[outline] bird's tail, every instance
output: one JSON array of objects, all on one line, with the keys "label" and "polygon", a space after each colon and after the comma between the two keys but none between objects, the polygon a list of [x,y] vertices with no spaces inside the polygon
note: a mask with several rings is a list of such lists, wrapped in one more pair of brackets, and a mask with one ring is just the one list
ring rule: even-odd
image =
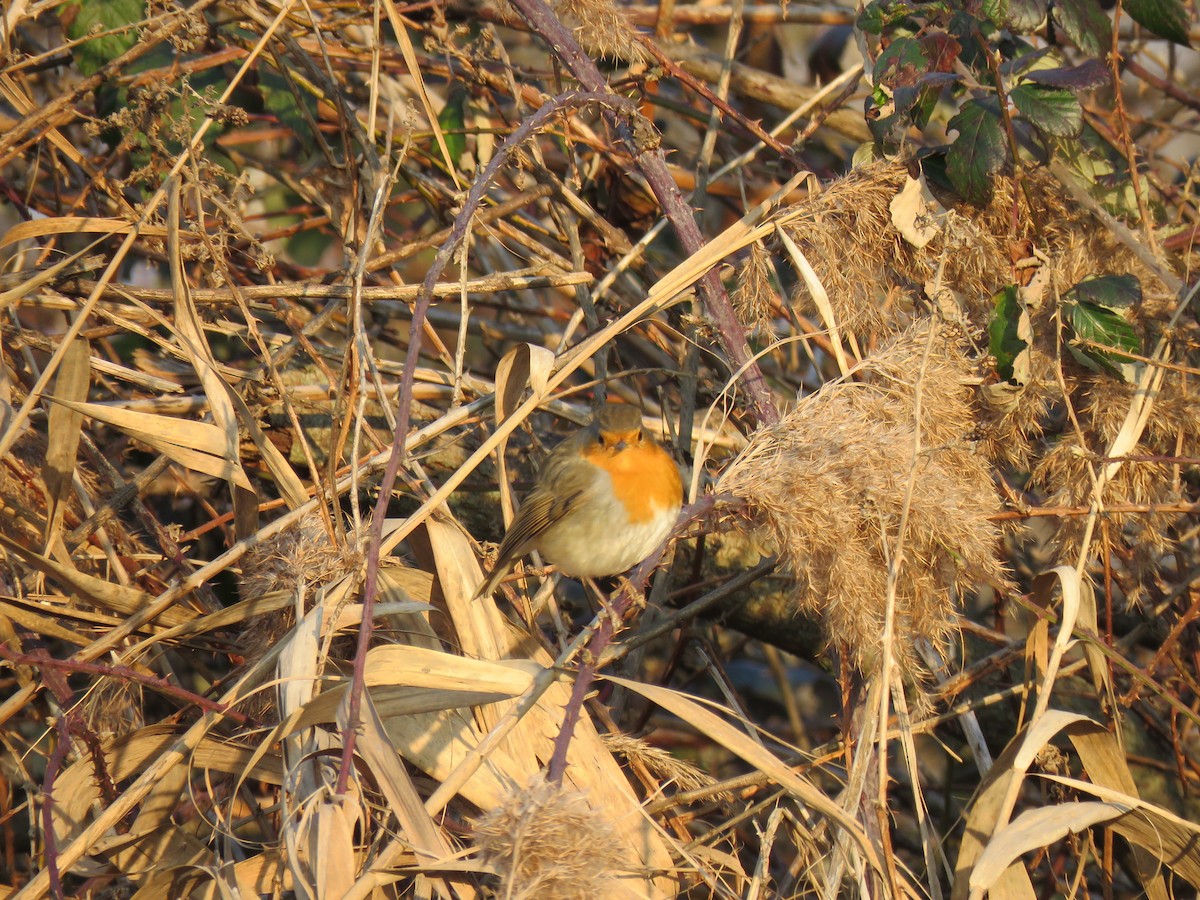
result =
[{"label": "bird's tail", "polygon": [[474,594],[472,600],[477,600],[483,597],[487,597],[493,594],[503,579],[513,570],[515,562],[498,559],[491,572]]}]

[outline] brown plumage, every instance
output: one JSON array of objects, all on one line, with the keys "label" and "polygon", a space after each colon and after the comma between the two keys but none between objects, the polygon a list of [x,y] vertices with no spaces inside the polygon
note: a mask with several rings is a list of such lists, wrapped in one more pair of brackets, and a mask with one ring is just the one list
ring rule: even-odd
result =
[{"label": "brown plumage", "polygon": [[520,508],[501,543],[495,567],[476,595],[489,595],[522,557],[534,549],[569,576],[601,576],[622,573],[644,559],[667,537],[682,505],[682,483],[676,462],[641,426],[641,413],[633,406],[608,404],[590,425],[560,443],[547,459],[536,484]]}]

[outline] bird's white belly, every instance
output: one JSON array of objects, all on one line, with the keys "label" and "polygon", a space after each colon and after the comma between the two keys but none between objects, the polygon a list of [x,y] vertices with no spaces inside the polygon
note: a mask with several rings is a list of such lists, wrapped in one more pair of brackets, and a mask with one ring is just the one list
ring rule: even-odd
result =
[{"label": "bird's white belly", "polygon": [[588,576],[596,577],[623,573],[644,559],[666,539],[677,517],[677,508],[661,508],[643,522],[630,523],[624,508],[610,491],[604,491],[604,498],[593,496],[561,520],[547,533],[540,536],[536,546],[547,561],[571,577]]}]

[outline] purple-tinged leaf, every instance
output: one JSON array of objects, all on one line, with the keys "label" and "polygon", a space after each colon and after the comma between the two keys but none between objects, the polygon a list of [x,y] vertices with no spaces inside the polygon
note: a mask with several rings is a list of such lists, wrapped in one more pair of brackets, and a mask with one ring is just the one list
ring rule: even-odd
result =
[{"label": "purple-tinged leaf", "polygon": [[1099,60],[1093,59],[1076,66],[1051,69],[1034,70],[1026,73],[1024,79],[1043,86],[1066,88],[1079,91],[1093,89],[1107,84],[1110,78],[1109,68]]}]

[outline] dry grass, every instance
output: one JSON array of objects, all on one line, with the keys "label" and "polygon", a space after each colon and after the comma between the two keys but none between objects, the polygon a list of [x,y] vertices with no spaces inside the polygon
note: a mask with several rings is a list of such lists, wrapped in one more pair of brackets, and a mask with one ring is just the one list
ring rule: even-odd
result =
[{"label": "dry grass", "polygon": [[579,795],[539,778],[530,785],[515,791],[498,806],[474,823],[476,846],[485,863],[493,867],[499,880],[498,892],[500,896],[523,900],[545,897],[580,900],[611,895],[615,890],[614,881],[624,865],[611,825]]},{"label": "dry grass", "polygon": [[[13,2],[0,19],[0,187],[5,198],[0,318],[0,897],[946,897],[1026,876],[1025,895],[1166,896],[1172,878],[1198,884],[1196,773],[1198,331],[1172,281],[1195,261],[1181,255],[1150,265],[1142,236],[1120,234],[1044,171],[999,180],[989,208],[952,207],[917,248],[891,219],[908,166],[873,162],[837,179],[823,167],[850,159],[862,98],[792,86],[753,65],[738,67],[721,117],[696,85],[718,92],[727,22],[687,49],[645,31],[660,10],[608,2],[550,4],[549,43],[529,32],[530,0],[501,6],[201,3],[87,6],[107,15],[70,41],[71,13]],[[644,569],[595,609],[569,587],[537,596],[538,573],[474,601],[489,549],[548,448],[606,397],[638,405],[684,465],[697,505],[653,583]],[[1057,298],[1085,275],[1135,273],[1145,296],[1132,315],[1147,361],[1132,385],[1081,368],[1063,345]],[[1026,291],[1032,336],[1025,384],[998,386],[986,336],[994,292],[1016,279]],[[1160,205],[1189,228],[1189,189],[1160,174]],[[791,152],[828,178],[800,177],[779,150],[811,131]],[[810,15],[794,5],[755,7],[755,17]],[[752,25],[744,42],[770,44],[772,26]],[[762,550],[780,559],[749,574]]]},{"label": "dry grass", "polygon": [[[917,671],[917,641],[926,640],[945,653],[956,628],[958,601],[980,584],[1006,585],[997,553],[1000,533],[989,517],[999,509],[990,467],[968,445],[973,428],[971,366],[959,342],[925,321],[871,356],[851,380],[832,383],[798,404],[778,426],[758,432],[748,449],[725,471],[720,488],[744,499],[772,532],[778,552],[798,579],[797,610],[824,619],[832,645],[866,673],[879,667],[883,652],[889,604],[895,610],[895,651],[909,673]],[[896,547],[903,545],[903,558],[895,559]]]}]

